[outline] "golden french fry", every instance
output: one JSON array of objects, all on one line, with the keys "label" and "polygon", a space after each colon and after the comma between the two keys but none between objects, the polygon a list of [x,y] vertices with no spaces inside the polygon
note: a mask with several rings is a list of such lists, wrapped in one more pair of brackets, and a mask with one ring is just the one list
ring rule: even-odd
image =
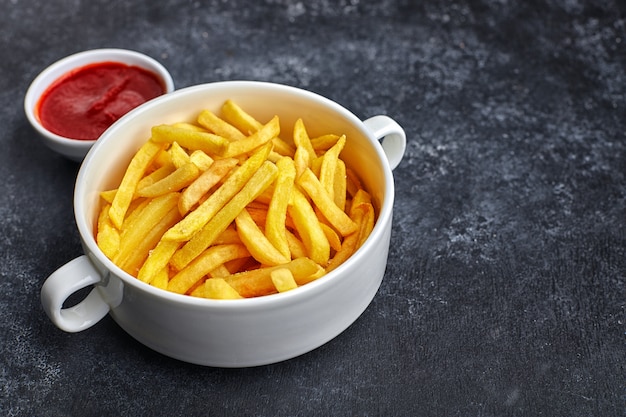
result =
[{"label": "golden french fry", "polygon": [[142,197],[157,197],[172,192],[179,191],[191,184],[200,175],[200,171],[196,165],[190,162],[182,166],[164,178],[146,187],[138,189],[136,195]]},{"label": "golden french fry", "polygon": [[246,137],[239,129],[220,118],[210,111],[208,110],[203,110],[199,115],[197,119],[198,123],[202,126],[216,134],[229,140],[230,141],[236,141],[245,139]]},{"label": "golden french fry", "polygon": [[[147,252],[153,248],[158,242],[166,229],[161,231],[163,218],[168,218],[167,224],[171,223],[170,220],[177,221],[181,215],[174,216],[169,213],[173,208],[177,208],[178,193],[171,193],[166,195],[155,198],[142,208],[126,228],[121,231],[120,249],[113,261],[125,270],[131,269],[134,260],[144,256],[142,248],[149,246],[145,251],[145,255],[147,258]],[[154,238],[156,232],[158,235],[156,241],[151,243]],[[137,271],[133,271],[134,276]]]},{"label": "golden french fry", "polygon": [[322,165],[323,157],[317,157],[311,161],[310,168],[317,178],[321,177],[320,176],[321,166]]},{"label": "golden french fry", "polygon": [[322,268],[320,270],[304,279],[299,281],[299,286],[301,286],[318,279],[326,274],[326,270]]},{"label": "golden french fry", "polygon": [[346,175],[346,167],[344,162],[340,158],[337,163],[335,171],[334,184],[333,186],[334,190],[334,201],[337,206],[343,211],[345,211],[346,207],[347,188]]},{"label": "golden french fry", "polygon": [[169,281],[167,289],[175,293],[184,294],[206,275],[220,265],[230,260],[250,256],[244,245],[218,245],[207,249],[185,268],[181,270],[173,277]]},{"label": "golden french fry", "polygon": [[[252,261],[257,262],[250,257],[246,258],[241,258],[230,261],[224,263],[224,267],[229,271],[229,274],[223,275],[222,278],[236,272],[246,270],[252,267]],[[257,265],[253,266],[257,268]]]},{"label": "golden french fry", "polygon": [[351,206],[351,217],[358,226],[358,232],[347,236],[342,243],[341,249],[337,251],[326,267],[326,271],[329,272],[337,267],[348,259],[360,246],[371,232],[374,225],[374,211],[373,206],[368,202],[362,200],[368,197],[367,193],[361,193],[357,192],[356,203]]},{"label": "golden french fry", "polygon": [[126,233],[127,229],[129,229],[129,225],[131,225],[135,223],[140,215],[142,210],[151,202],[151,199],[137,198],[132,201],[127,212],[127,214],[123,222],[120,232]]},{"label": "golden french fry", "polygon": [[131,160],[118,188],[109,210],[109,216],[113,224],[116,228],[120,229],[129,206],[133,198],[137,184],[143,176],[146,170],[150,164],[164,146],[149,140],[141,147]]},{"label": "golden french fry", "polygon": [[268,144],[260,149],[247,159],[245,163],[235,170],[213,194],[192,212],[188,215],[165,234],[164,239],[169,240],[183,241],[189,239],[197,232],[205,226],[215,215],[235,194],[239,192],[265,161],[270,150],[271,144]]},{"label": "golden french fry", "polygon": [[331,258],[326,267],[326,271],[327,273],[335,269],[344,262],[356,251],[359,238],[359,233],[354,233],[344,238],[342,245],[340,250],[336,252],[332,259]]},{"label": "golden french fry", "polygon": [[318,154],[324,152],[332,147],[338,140],[340,136],[333,134],[327,134],[314,138],[310,139],[312,146]]},{"label": "golden french fry", "polygon": [[329,242],[331,248],[336,251],[341,249],[341,240],[339,236],[332,227],[328,226],[325,222],[320,222],[320,226],[321,226],[323,231]]},{"label": "golden french fry", "polygon": [[375,221],[375,211],[372,202],[371,195],[362,189],[359,189],[353,197],[350,210],[350,216],[353,217],[358,209],[363,212],[363,217],[360,222],[359,229],[360,240],[359,245],[360,246],[373,229]]},{"label": "golden french fry", "polygon": [[[208,275],[212,278],[222,278],[231,274],[227,267],[223,264],[210,271]],[[245,258],[241,258],[239,259],[243,259]]]},{"label": "golden french fry", "polygon": [[174,168],[179,168],[191,162],[190,157],[186,150],[176,142],[174,142],[168,147],[167,154],[169,155],[171,163],[176,167]]},{"label": "golden french fry", "polygon": [[163,179],[175,171],[176,167],[171,163],[167,163],[167,164],[160,167],[155,170],[151,173],[145,176],[139,181],[137,185],[136,190],[140,190],[153,184]]},{"label": "golden french fry", "polygon": [[202,197],[234,168],[237,164],[237,160],[232,158],[228,158],[217,160],[192,183],[184,190],[183,189],[179,203],[179,210],[183,216],[192,209],[191,208],[199,202]]},{"label": "golden french fry", "polygon": [[201,150],[194,150],[189,156],[190,162],[194,164],[202,171],[206,171],[213,163],[214,159]]},{"label": "golden french fry", "polygon": [[163,149],[158,153],[151,165],[155,169],[157,169],[165,165],[172,165],[173,163],[171,156],[167,149],[167,145],[164,145]]},{"label": "golden french fry", "polygon": [[258,227],[248,212],[244,207],[235,219],[239,236],[242,241],[252,256],[263,265],[279,265],[287,262],[291,259],[276,249],[263,233]]},{"label": "golden french fry", "polygon": [[346,178],[347,182],[346,185],[347,191],[350,196],[354,196],[357,192],[363,188],[359,179],[355,172],[353,170],[346,168]]},{"label": "golden french fry", "polygon": [[334,200],[335,182],[335,175],[340,153],[343,149],[345,145],[346,139],[345,135],[342,135],[335,145],[332,147],[323,155],[320,169],[319,180],[323,187],[331,198]]},{"label": "golden french fry", "polygon": [[169,280],[169,272],[167,267],[165,267],[157,273],[151,281],[150,284],[154,286],[155,287],[166,290]]},{"label": "golden french fry", "polygon": [[109,224],[104,224],[99,230],[97,234],[97,243],[99,247],[102,251],[107,257],[111,258],[115,257],[119,249],[120,243],[120,236],[118,230]]},{"label": "golden french fry", "polygon": [[280,133],[279,117],[275,116],[265,125],[251,135],[243,139],[230,142],[223,156],[226,157],[233,157],[248,153],[271,141],[275,137]]},{"label": "golden french fry", "polygon": [[145,262],[144,262],[137,275],[138,279],[147,283],[151,283],[154,278],[167,266],[171,257],[180,246],[181,242],[167,241],[161,240],[149,254]]},{"label": "golden french fry", "polygon": [[298,286],[291,272],[288,268],[280,268],[274,270],[270,272],[270,277],[275,287],[278,292],[285,292],[297,288]]},{"label": "golden french fry", "polygon": [[353,210],[360,206],[362,204],[371,204],[371,196],[365,190],[361,189],[358,189],[354,195],[352,201],[352,207],[349,213],[352,218],[353,214]]},{"label": "golden french fry", "polygon": [[112,202],[114,198],[116,193],[117,193],[117,189],[112,189],[114,190],[108,190],[100,192],[100,196],[104,201],[110,205]]},{"label": "golden french fry", "polygon": [[290,231],[286,229],[286,234],[290,252],[291,254],[291,258],[294,259],[298,258],[307,257],[307,251],[305,246],[303,242],[295,235]]},{"label": "golden french fry", "polygon": [[175,142],[186,149],[193,150],[201,150],[209,154],[221,155],[227,150],[229,141],[220,136],[206,132],[192,130],[184,128],[179,128],[168,125],[160,125],[152,127],[152,140],[158,143],[171,143]]},{"label": "golden french fry", "polygon": [[184,129],[201,132],[207,132],[207,130],[203,127],[192,123],[186,122],[178,122],[171,124],[172,127]]},{"label": "golden french fry", "polygon": [[139,270],[147,258],[150,252],[158,243],[161,238],[163,233],[173,224],[181,218],[176,208],[174,208],[167,213],[156,225],[145,234],[143,239],[139,243],[120,264],[121,268],[132,275],[137,276]]},{"label": "golden french fry", "polygon": [[205,296],[205,291],[204,283],[201,284],[197,285],[192,289],[192,290],[187,293],[189,296],[201,298],[208,298],[206,297]]},{"label": "golden french fry", "polygon": [[277,175],[277,169],[275,165],[269,161],[265,161],[238,193],[224,206],[180,249],[174,255],[171,261],[175,268],[179,270],[183,268],[190,262],[211,245],[214,241],[228,226],[237,216],[243,208],[257,197],[266,188],[272,183]]},{"label": "golden french fry", "polygon": [[274,137],[272,140],[274,145],[274,151],[280,155],[283,156],[293,157],[295,152],[295,147],[278,137]]},{"label": "golden french fry", "polygon": [[307,152],[310,161],[317,157],[315,150],[312,145],[302,119],[297,119],[294,125],[293,138],[296,148],[301,148]]},{"label": "golden french fry", "polygon": [[362,206],[365,212],[363,218],[362,222],[359,228],[359,238],[357,243],[357,247],[362,246],[365,241],[371,233],[374,227],[375,223],[375,214],[373,206],[370,204],[363,204],[359,206]]},{"label": "golden french fry", "polygon": [[205,281],[202,296],[206,298],[215,299],[239,299],[243,298],[239,293],[222,278],[212,278]]},{"label": "golden french fry", "polygon": [[297,180],[298,185],[302,188],[313,201],[316,206],[330,223],[342,236],[346,236],[357,231],[357,226],[343,210],[339,209],[317,178],[309,168]]},{"label": "golden french fry", "polygon": [[222,105],[221,112],[224,119],[239,130],[246,136],[255,132],[261,128],[263,124],[247,113],[231,100],[228,100]]},{"label": "golden french fry", "polygon": [[104,226],[108,224],[112,226],[109,216],[110,203],[106,203],[102,205],[98,214],[97,225],[97,229],[99,229]]},{"label": "golden french fry", "polygon": [[273,149],[268,156],[268,160],[274,163],[275,163],[284,155],[282,155],[278,153]]},{"label": "golden french fry", "polygon": [[307,169],[311,166],[311,162],[309,154],[304,147],[297,147],[294,156],[294,163],[296,170],[296,179]]},{"label": "golden french fry", "polygon": [[274,247],[280,251],[285,258],[291,258],[291,254],[286,233],[286,226],[287,208],[290,202],[296,174],[295,164],[291,158],[283,157],[276,164],[278,171],[278,175],[268,210],[265,225],[265,234]]},{"label": "golden french fry", "polygon": [[96,238],[97,245],[107,257],[112,258],[115,256],[119,249],[120,241],[120,235],[118,230],[114,227],[109,218],[109,212],[110,204],[106,204],[101,210],[99,215]]},{"label": "golden french fry", "polygon": [[328,262],[330,255],[330,245],[325,235],[313,208],[303,194],[295,187],[292,193],[292,201],[288,208],[288,212],[294,223],[300,237],[305,246],[308,257],[320,265],[324,266]]},{"label": "golden french fry", "polygon": [[125,220],[120,231],[121,235],[121,249],[125,249],[132,250],[132,247],[137,244],[148,231],[167,213],[177,204],[179,193],[174,192],[152,199],[146,199],[135,205],[133,209]]},{"label": "golden french fry", "polygon": [[235,273],[223,278],[241,295],[247,298],[271,294],[277,291],[275,286],[271,279],[271,273],[276,270],[286,268],[291,272],[296,282],[300,285],[309,281],[312,277],[324,270],[319,265],[309,258],[297,258],[288,263],[277,266],[270,267],[266,267]]},{"label": "golden french fry", "polygon": [[221,233],[217,237],[213,243],[214,245],[223,244],[232,244],[236,243],[239,244],[243,244],[240,237],[238,232],[235,227],[231,224]]}]

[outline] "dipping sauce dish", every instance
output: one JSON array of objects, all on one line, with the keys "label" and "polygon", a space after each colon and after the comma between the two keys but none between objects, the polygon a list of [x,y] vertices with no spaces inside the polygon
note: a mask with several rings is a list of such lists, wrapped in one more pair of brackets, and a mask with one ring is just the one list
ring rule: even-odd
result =
[{"label": "dipping sauce dish", "polygon": [[24,109],[30,123],[43,139],[44,143],[53,150],[73,160],[81,161],[87,152],[104,130],[130,110],[160,95],[174,91],[174,83],[169,73],[159,62],[148,56],[135,51],[119,49],[94,49],[72,55],[58,61],[47,68],[34,79],[26,93],[24,104]]}]

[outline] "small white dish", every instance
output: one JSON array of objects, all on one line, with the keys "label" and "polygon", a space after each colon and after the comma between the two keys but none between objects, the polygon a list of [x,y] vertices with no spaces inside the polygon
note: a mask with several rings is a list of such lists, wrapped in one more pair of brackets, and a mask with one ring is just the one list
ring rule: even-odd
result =
[{"label": "small white dish", "polygon": [[144,54],[134,51],[122,49],[108,48],[90,50],[77,53],[64,58],[54,63],[41,72],[31,83],[26,93],[24,103],[24,111],[30,123],[42,138],[44,143],[51,149],[72,160],[80,162],[97,140],[81,140],[64,137],[47,130],[41,123],[37,110],[38,103],[41,97],[51,85],[61,77],[73,70],[92,64],[103,62],[117,62],[133,66],[138,66],[155,74],[162,82],[166,94],[174,91],[174,85],[172,77],[165,67],[154,59]]}]

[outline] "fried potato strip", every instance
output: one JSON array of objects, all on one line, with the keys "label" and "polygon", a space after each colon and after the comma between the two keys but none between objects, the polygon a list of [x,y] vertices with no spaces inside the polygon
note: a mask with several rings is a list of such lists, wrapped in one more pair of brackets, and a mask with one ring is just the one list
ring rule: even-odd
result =
[{"label": "fried potato strip", "polygon": [[272,163],[266,160],[237,194],[220,210],[180,249],[176,252],[172,258],[172,263],[176,269],[180,270],[184,267],[212,244],[216,238],[220,235],[245,207],[252,201],[266,188],[272,183],[277,174],[277,167]]},{"label": "fried potato strip", "polygon": [[134,195],[137,185],[145,173],[147,168],[164,146],[150,140],[146,142],[132,158],[118,188],[109,210],[109,217],[114,226],[120,229],[126,213]]}]

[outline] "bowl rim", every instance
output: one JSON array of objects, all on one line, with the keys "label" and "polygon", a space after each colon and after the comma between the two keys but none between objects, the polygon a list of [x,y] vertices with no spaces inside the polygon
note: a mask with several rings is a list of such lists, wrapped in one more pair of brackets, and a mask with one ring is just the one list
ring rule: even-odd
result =
[{"label": "bowl rim", "polygon": [[65,137],[50,131],[42,125],[36,113],[36,107],[42,94],[60,77],[72,70],[93,63],[112,61],[126,63],[131,60],[133,65],[138,66],[153,72],[163,81],[164,95],[173,92],[175,88],[173,79],[169,71],[158,61],[150,56],[138,51],[120,48],[98,48],[78,52],[64,57],[54,62],[42,70],[31,82],[26,92],[23,105],[25,114],[29,122],[37,132],[49,140],[59,145],[87,151],[97,140],[84,140]]},{"label": "bowl rim", "polygon": [[119,119],[106,130],[96,144],[90,149],[82,163],[76,178],[73,203],[75,211],[75,218],[83,243],[105,268],[128,285],[166,303],[200,308],[239,309],[262,309],[268,304],[277,305],[295,303],[304,298],[310,298],[316,291],[322,292],[331,287],[333,282],[340,278],[344,271],[352,264],[360,262],[366,256],[367,248],[383,237],[388,223],[392,222],[394,194],[394,184],[392,172],[387,158],[379,141],[372,140],[372,146],[381,164],[384,176],[385,190],[374,228],[364,243],[345,261],[334,270],[315,280],[290,291],[249,298],[226,300],[210,299],[179,294],[160,289],[141,281],[124,271],[101,252],[96,243],[92,228],[87,219],[88,215],[80,213],[76,209],[81,195],[89,191],[83,190],[84,178],[90,169],[90,162],[100,150],[113,136],[136,116],[161,106],[170,101],[181,100],[188,95],[196,94],[200,91],[231,87],[240,88],[254,87],[284,91],[303,96],[315,100],[320,100],[328,107],[348,118],[368,138],[372,137],[359,118],[343,106],[317,93],[288,85],[262,81],[232,80],[205,83],[186,87],[156,98],[137,107]]}]

